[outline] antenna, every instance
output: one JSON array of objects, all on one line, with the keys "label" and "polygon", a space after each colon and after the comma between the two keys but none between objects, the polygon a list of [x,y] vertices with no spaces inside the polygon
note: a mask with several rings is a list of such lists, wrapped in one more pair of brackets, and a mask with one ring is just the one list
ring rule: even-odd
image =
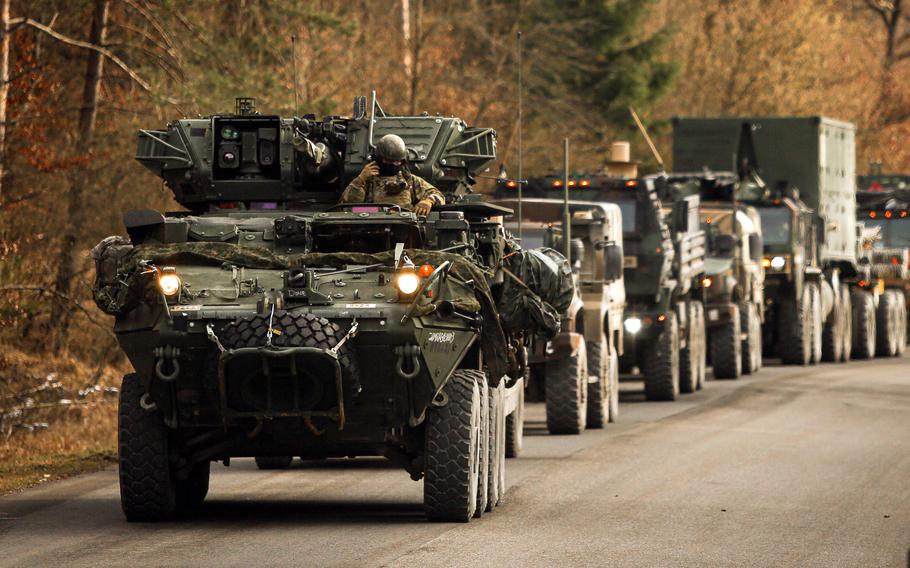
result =
[{"label": "antenna", "polygon": [[517,51],[517,87],[518,91],[517,95],[518,117],[517,129],[518,149],[518,235],[520,243],[522,238],[523,216],[523,171],[522,156],[523,152],[522,139],[523,113],[522,103],[523,87],[522,64],[522,32],[519,30],[516,35]]},{"label": "antenna", "polygon": [[652,140],[648,134],[646,129],[633,108],[630,105],[629,110],[636,124],[646,141],[659,166],[661,173],[665,173],[665,168],[663,160]]},{"label": "antenna", "polygon": [[569,185],[568,181],[569,173],[569,138],[564,138],[564,170],[563,174],[564,212],[563,242],[564,246],[564,255],[571,265],[571,220],[569,202]]},{"label": "antenna", "polygon": [[298,88],[298,81],[297,47],[296,45],[297,37],[296,33],[291,35],[292,51],[293,71],[294,93],[294,112],[295,116],[299,115]]}]

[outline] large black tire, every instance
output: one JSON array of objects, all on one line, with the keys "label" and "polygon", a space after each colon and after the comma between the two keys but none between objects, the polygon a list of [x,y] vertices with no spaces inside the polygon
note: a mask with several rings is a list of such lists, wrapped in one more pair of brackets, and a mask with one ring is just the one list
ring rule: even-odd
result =
[{"label": "large black tire", "polygon": [[[272,344],[277,347],[314,347],[326,349],[335,347],[346,332],[337,325],[324,318],[308,313],[297,314],[277,309],[272,319],[272,326],[281,331],[281,335],[273,334]],[[269,328],[270,314],[266,313],[239,318],[219,331],[220,340],[224,347],[230,349],[266,346]],[[355,394],[360,390],[358,369],[352,341],[348,340],[337,352],[345,383]]]},{"label": "large black tire", "polygon": [[293,461],[293,456],[259,456],[255,458],[255,462],[258,469],[263,470],[283,470],[289,468]]},{"label": "large black tire", "polygon": [[575,354],[564,358],[551,361],[546,364],[545,394],[546,398],[546,419],[549,432],[555,435],[578,435],[586,428],[588,378],[585,342],[581,341]]},{"label": "large black tire", "polygon": [[674,313],[668,313],[661,332],[654,342],[646,346],[643,354],[642,367],[644,378],[645,393],[647,400],[656,401],[672,401],[677,399],[680,391],[679,384],[679,331],[678,322]]},{"label": "large black tire", "polygon": [[592,429],[602,429],[609,420],[609,408],[611,392],[610,375],[610,356],[609,345],[603,333],[599,341],[593,341],[586,344],[587,356],[587,365],[589,376],[587,404],[587,422],[586,427]]},{"label": "large black tire", "polygon": [[619,358],[615,348],[611,350],[609,372],[610,396],[608,405],[609,411],[608,421],[612,423],[617,421],[619,414],[619,398],[620,394],[619,383]]},{"label": "large black tire", "polygon": [[118,446],[120,491],[122,509],[129,522],[149,522],[167,520],[174,514],[177,504],[177,484],[170,465],[169,452],[169,431],[159,410],[144,410],[139,403],[145,393],[138,375],[134,373],[124,376],[122,383],[119,403]]},{"label": "large black tire", "polygon": [[489,432],[490,430],[489,447],[490,465],[488,469],[488,497],[485,511],[490,512],[502,502],[504,494],[505,472],[505,427],[504,414],[503,383],[497,388],[490,388],[490,411],[489,415],[490,421]]},{"label": "large black tire", "polygon": [[480,384],[485,378],[482,372],[474,370],[457,370],[443,389],[447,399],[445,406],[431,408],[428,413],[426,432],[424,495],[424,508],[429,521],[468,522],[472,517],[477,504],[478,480],[481,462],[480,447],[482,408]]},{"label": "large black tire", "polygon": [[753,374],[761,368],[762,358],[762,334],[760,318],[755,304],[749,302],[745,302],[740,305],[741,331],[743,337],[741,350],[742,374],[747,375]]},{"label": "large black tire", "polygon": [[741,321],[739,307],[734,304],[729,320],[722,326],[714,328],[711,333],[711,359],[715,379],[738,379],[742,372],[742,342]]},{"label": "large black tire", "polygon": [[506,458],[517,458],[521,453],[523,446],[524,422],[525,388],[524,386],[520,389],[518,402],[514,411],[505,417],[505,454]]},{"label": "large black tire", "polygon": [[680,360],[679,383],[681,393],[692,393],[697,390],[698,376],[698,363],[699,345],[700,337],[698,331],[694,306],[695,302],[683,303],[684,310],[686,310],[687,328],[683,334],[686,336],[686,346],[680,348]]},{"label": "large black tire", "polygon": [[873,296],[870,292],[858,289],[850,296],[853,309],[853,332],[852,359],[870,359],[875,355],[876,337],[876,313]]},{"label": "large black tire", "polygon": [[845,333],[846,321],[846,314],[847,310],[842,292],[839,292],[835,297],[834,305],[829,317],[825,320],[822,335],[822,360],[828,362],[836,362],[842,360],[842,352],[844,345],[843,337]]},{"label": "large black tire", "polygon": [[897,353],[897,347],[899,330],[898,329],[899,323],[898,318],[896,297],[890,290],[886,290],[879,298],[879,303],[876,312],[876,355],[880,357],[894,357]]},{"label": "large black tire", "polygon": [[490,480],[491,444],[491,395],[489,385],[485,374],[482,379],[477,379],[480,390],[482,410],[481,414],[480,451],[481,464],[478,473],[478,480],[477,503],[474,514],[474,518],[480,518],[487,509],[490,492]]},{"label": "large black tire", "polygon": [[698,364],[698,372],[696,389],[699,390],[703,387],[706,379],[707,371],[708,336],[705,322],[704,305],[700,302],[695,302],[694,307],[695,319],[697,327],[701,332],[700,350],[697,358]]},{"label": "large black tire", "polygon": [[851,357],[853,345],[853,310],[849,286],[842,284],[841,289],[843,324],[842,346],[840,362],[850,361]]},{"label": "large black tire", "polygon": [[783,298],[778,309],[778,337],[777,352],[781,358],[783,363],[789,365],[808,365],[811,359],[812,345],[812,301],[811,292],[808,286],[804,286],[802,296],[798,301],[794,298]]},{"label": "large black tire", "polygon": [[811,358],[810,363],[815,364],[820,363],[822,359],[822,333],[823,323],[821,311],[821,292],[818,283],[810,283],[808,286],[811,293],[812,303],[811,312],[812,320],[811,335],[812,339],[811,346]]},{"label": "large black tire", "polygon": [[897,356],[901,356],[905,352],[907,344],[907,310],[906,297],[904,292],[899,290],[894,290],[891,292],[895,295],[896,307],[896,311],[898,315],[898,327]]},{"label": "large black tire", "polygon": [[190,472],[187,478],[183,480],[177,480],[177,508],[184,511],[190,510],[201,505],[208,493],[210,480],[210,470],[211,462],[207,461],[206,462],[197,464]]}]

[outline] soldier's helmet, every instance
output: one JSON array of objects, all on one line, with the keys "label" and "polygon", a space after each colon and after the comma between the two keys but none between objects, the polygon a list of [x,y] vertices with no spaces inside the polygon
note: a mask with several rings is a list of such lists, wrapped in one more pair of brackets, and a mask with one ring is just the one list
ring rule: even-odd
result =
[{"label": "soldier's helmet", "polygon": [[407,155],[407,149],[405,143],[402,138],[394,134],[387,134],[380,139],[376,147],[379,157],[391,161],[402,161],[406,159]]}]

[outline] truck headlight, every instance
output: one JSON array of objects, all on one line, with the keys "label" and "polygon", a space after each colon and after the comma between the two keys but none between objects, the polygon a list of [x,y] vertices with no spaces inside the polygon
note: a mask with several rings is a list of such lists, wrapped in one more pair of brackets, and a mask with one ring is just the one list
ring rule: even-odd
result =
[{"label": "truck headlight", "polygon": [[642,322],[640,318],[634,317],[625,320],[624,324],[625,330],[631,334],[636,334],[641,330],[642,326]]},{"label": "truck headlight", "polygon": [[408,271],[409,272],[403,272],[398,275],[396,281],[396,285],[400,293],[404,295],[410,295],[416,292],[420,284],[420,279],[416,273]]},{"label": "truck headlight", "polygon": [[158,279],[158,287],[165,296],[172,296],[178,293],[181,288],[181,278],[174,272],[163,272]]},{"label": "truck headlight", "polygon": [[782,270],[786,265],[786,259],[781,256],[776,256],[770,259],[770,267],[775,270]]}]

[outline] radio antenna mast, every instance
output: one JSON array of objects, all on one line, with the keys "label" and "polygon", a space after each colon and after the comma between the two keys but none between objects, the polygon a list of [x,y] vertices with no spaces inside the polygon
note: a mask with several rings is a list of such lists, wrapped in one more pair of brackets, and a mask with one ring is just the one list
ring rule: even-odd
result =
[{"label": "radio antenna mast", "polygon": [[628,108],[637,126],[644,138],[656,160],[662,174],[666,172],[664,162],[656,147],[636,112],[632,107]]},{"label": "radio antenna mast", "polygon": [[296,117],[299,113],[298,88],[298,79],[297,72],[298,74],[297,53],[297,37],[296,33],[291,35],[292,51],[293,71],[294,93],[294,113]]},{"label": "radio antenna mast", "polygon": [[522,157],[523,151],[522,140],[523,112],[522,103],[523,87],[522,64],[522,32],[519,30],[516,35],[517,51],[517,105],[518,109],[517,128],[517,132],[518,152],[517,156],[518,198],[518,237],[520,243],[522,238],[523,216],[523,185],[524,185]]}]

